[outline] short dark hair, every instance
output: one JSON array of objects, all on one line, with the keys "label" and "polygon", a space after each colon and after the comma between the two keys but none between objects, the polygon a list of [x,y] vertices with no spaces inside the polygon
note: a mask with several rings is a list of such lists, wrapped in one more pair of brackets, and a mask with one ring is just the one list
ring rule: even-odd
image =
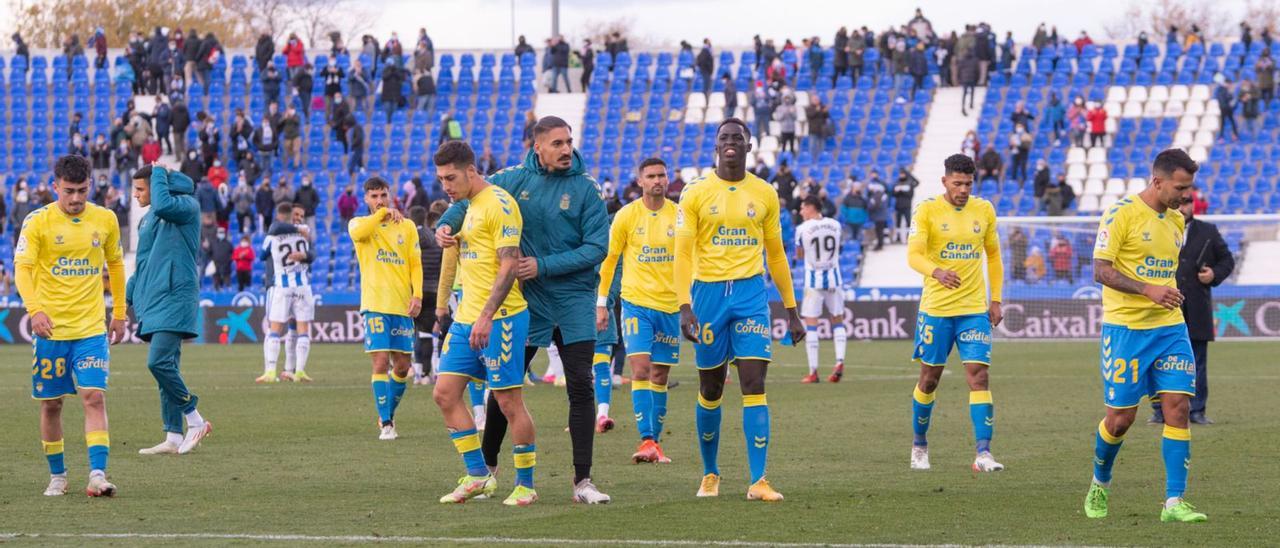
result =
[{"label": "short dark hair", "polygon": [[805,197],[802,201],[802,206],[807,205],[812,207],[821,213],[823,210],[823,203],[820,197],[811,194]]},{"label": "short dark hair", "polygon": [[973,159],[967,155],[963,154],[953,154],[944,160],[944,175],[949,175],[957,173],[973,175],[976,171],[976,167]]},{"label": "short dark hair", "polygon": [[433,157],[436,166],[440,166],[451,165],[459,169],[465,169],[468,165],[474,166],[476,162],[476,158],[473,150],[469,144],[465,141],[459,140],[451,140],[441,144]]},{"label": "short dark hair", "polygon": [[643,173],[644,169],[648,167],[656,165],[661,166],[665,169],[667,166],[666,162],[660,158],[654,157],[650,157],[641,161],[637,169],[639,173]]},{"label": "short dark hair", "polygon": [[751,131],[745,121],[735,117],[730,117],[722,121],[717,127],[716,133],[719,133],[720,129],[729,124],[735,124],[740,126],[747,135],[748,139],[751,135]]},{"label": "short dark hair", "polygon": [[90,174],[91,167],[88,161],[85,157],[77,155],[66,155],[61,157],[56,161],[54,170],[55,174],[55,179],[70,183],[78,184],[88,182]]},{"label": "short dark hair", "polygon": [[372,176],[363,183],[363,190],[366,192],[376,190],[390,189],[389,183],[385,180],[378,176]]},{"label": "short dark hair", "polygon": [[293,208],[293,204],[289,202],[282,202],[277,204],[275,209],[277,214],[286,214],[291,213]]},{"label": "short dark hair", "polygon": [[422,206],[414,206],[409,209],[409,218],[418,226],[427,226],[428,210]]},{"label": "short dark hair", "polygon": [[1190,175],[1195,175],[1199,168],[1199,164],[1191,158],[1186,151],[1176,148],[1169,148],[1159,153],[1155,158],[1153,162],[1152,169],[1153,173],[1164,176],[1172,176],[1176,171],[1181,170],[1185,171]]},{"label": "short dark hair", "polygon": [[553,116],[546,116],[539,119],[532,128],[532,133],[535,138],[554,129],[560,128],[564,128],[571,131],[571,127],[566,121],[559,117]]},{"label": "short dark hair", "polygon": [[141,179],[145,180],[149,182],[151,178],[153,170],[153,165],[146,165],[141,168],[135,171],[131,177],[131,180],[136,180]]}]

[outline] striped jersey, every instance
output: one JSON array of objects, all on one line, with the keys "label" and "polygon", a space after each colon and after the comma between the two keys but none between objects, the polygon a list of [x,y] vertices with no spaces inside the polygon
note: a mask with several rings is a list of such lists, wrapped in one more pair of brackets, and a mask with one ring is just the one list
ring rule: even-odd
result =
[{"label": "striped jersey", "polygon": [[803,250],[805,271],[804,279],[805,289],[833,289],[840,288],[843,282],[839,263],[842,239],[842,228],[840,223],[832,218],[822,217],[805,221],[798,226],[795,232],[795,245]]},{"label": "striped jersey", "polygon": [[[309,285],[310,259],[296,260],[289,256],[296,252],[301,252],[309,255],[311,247],[309,240],[294,224],[276,221],[271,225],[268,236],[263,240],[263,249],[271,255],[274,287],[295,287]],[[305,225],[300,225],[305,229]]]}]

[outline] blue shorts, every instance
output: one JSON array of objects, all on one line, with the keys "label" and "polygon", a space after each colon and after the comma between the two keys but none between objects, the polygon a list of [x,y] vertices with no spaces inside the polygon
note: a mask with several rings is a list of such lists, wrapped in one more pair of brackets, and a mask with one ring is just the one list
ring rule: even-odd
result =
[{"label": "blue shorts", "polygon": [[50,400],[76,394],[78,389],[106,390],[108,385],[109,365],[109,353],[106,335],[97,335],[83,339],[55,341],[34,336],[34,355],[32,373],[32,398],[42,400]]},{"label": "blue shorts", "polygon": [[1182,324],[1151,329],[1130,329],[1119,325],[1103,324],[1100,369],[1103,380],[1104,402],[1107,407],[1126,408],[1138,406],[1143,395],[1153,397],[1162,392],[1180,393],[1195,396],[1195,361],[1186,326]]},{"label": "blue shorts", "polygon": [[978,363],[987,365],[991,364],[992,330],[989,316],[985,314],[976,314],[946,317],[937,317],[921,312],[918,315],[913,355],[913,359],[929,366],[945,366],[953,345],[958,349],[962,363]]},{"label": "blue shorts", "polygon": [[525,347],[529,326],[529,312],[525,310],[509,317],[493,320],[488,345],[480,350],[473,349],[470,344],[472,324],[454,322],[441,346],[441,357],[438,374],[464,376],[479,382],[487,382],[489,388],[496,391],[523,387]]},{"label": "blue shorts", "polygon": [[666,313],[624,301],[622,305],[622,330],[627,356],[640,355],[649,355],[652,364],[674,366],[679,364],[680,340],[681,336],[678,313]]},{"label": "blue shorts", "polygon": [[411,317],[367,311],[363,313],[365,337],[365,353],[380,352],[391,352],[412,354],[416,335],[416,328]]},{"label": "blue shorts", "polygon": [[762,275],[746,279],[718,282],[694,282],[692,288],[692,310],[700,322],[699,331],[699,342],[694,345],[697,369],[714,369],[732,360],[753,359],[771,361],[771,331],[769,302]]}]

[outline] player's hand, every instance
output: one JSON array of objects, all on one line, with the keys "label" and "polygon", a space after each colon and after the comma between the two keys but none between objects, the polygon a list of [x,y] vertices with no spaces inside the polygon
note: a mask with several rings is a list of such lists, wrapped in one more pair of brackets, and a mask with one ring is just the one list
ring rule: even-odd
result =
[{"label": "player's hand", "polygon": [[945,287],[949,289],[956,289],[960,287],[961,283],[961,277],[954,271],[936,268],[931,276],[941,283]]},{"label": "player's hand", "polygon": [[993,301],[989,307],[989,317],[992,327],[996,327],[1002,322],[1003,318],[1002,306],[1000,302]]},{"label": "player's hand", "polygon": [[124,341],[127,335],[126,321],[113,319],[110,323],[109,328],[109,340],[111,345],[114,345]]},{"label": "player's hand", "polygon": [[486,315],[481,315],[472,325],[470,340],[470,345],[473,350],[479,351],[487,347],[489,343],[490,334],[492,327],[492,318]]},{"label": "player's hand", "polygon": [[404,220],[404,215],[398,209],[391,207],[387,207],[388,213],[385,219],[389,221],[393,224],[397,224],[403,220]]},{"label": "player's hand", "polygon": [[422,309],[422,302],[421,298],[417,297],[411,297],[409,305],[408,316],[412,318],[416,318]]},{"label": "player's hand", "polygon": [[1198,279],[1202,284],[1207,285],[1211,284],[1214,281],[1215,277],[1214,271],[1208,266],[1202,266],[1197,275]]},{"label": "player's hand", "polygon": [[798,312],[795,308],[788,308],[788,331],[792,340],[792,346],[797,346],[805,339],[807,332]]},{"label": "player's hand", "polygon": [[436,322],[433,328],[433,334],[439,337],[442,333],[442,327],[447,321],[449,312],[447,308],[436,308],[434,312],[436,317]]},{"label": "player's hand", "polygon": [[680,316],[681,330],[685,338],[690,341],[696,343],[700,342],[699,333],[699,321],[692,311],[690,305],[681,305],[680,310]]},{"label": "player's hand", "polygon": [[291,261],[296,262],[300,262],[304,260],[307,256],[306,252],[296,251],[289,254],[288,257]]},{"label": "player's hand", "polygon": [[599,305],[596,309],[596,331],[599,332],[604,330],[608,324],[608,316],[609,316],[607,308]]},{"label": "player's hand", "polygon": [[30,318],[30,327],[33,333],[43,338],[48,339],[52,337],[52,330],[54,326],[47,314],[42,311],[37,313]]},{"label": "player's hand", "polygon": [[522,257],[518,259],[516,274],[518,280],[524,281],[536,278],[538,275],[538,268],[537,259],[532,257]]},{"label": "player's hand", "polygon": [[442,226],[437,229],[436,234],[437,243],[440,247],[445,248],[453,247],[457,242],[456,238],[452,235],[452,229],[448,226]]},{"label": "player's hand", "polygon": [[1142,294],[1155,303],[1167,309],[1174,309],[1180,307],[1184,298],[1182,294],[1177,288],[1150,284],[1146,284],[1143,289]]}]

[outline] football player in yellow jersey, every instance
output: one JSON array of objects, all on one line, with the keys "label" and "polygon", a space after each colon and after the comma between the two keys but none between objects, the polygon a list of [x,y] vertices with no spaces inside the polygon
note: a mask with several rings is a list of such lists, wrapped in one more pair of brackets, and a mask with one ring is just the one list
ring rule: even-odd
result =
[{"label": "football player in yellow jersey", "polygon": [[718,496],[720,477],[717,461],[721,416],[720,404],[726,377],[726,365],[732,361],[737,366],[743,397],[743,425],[751,482],[747,496],[749,500],[781,501],[783,497],[765,479],[770,430],[765,388],[766,367],[771,358],[771,324],[768,295],[763,278],[765,263],[787,311],[789,332],[795,345],[804,339],[805,331],[799,316],[779,220],[780,208],[776,189],[745,169],[745,156],[751,149],[749,131],[743,121],[731,117],[718,126],[716,138],[717,167],[715,173],[685,188],[676,216],[676,259],[673,272],[683,335],[694,343],[700,386],[696,422],[705,473],[697,496]]},{"label": "football player in yellow jersey", "polygon": [[[908,243],[908,262],[911,268],[925,277],[916,330],[913,360],[920,363],[920,375],[913,394],[913,439],[910,467],[919,470],[929,469],[927,434],[937,386],[952,348],[956,346],[964,367],[970,392],[970,413],[976,440],[976,457],[972,465],[973,471],[984,472],[1003,470],[1004,466],[994,460],[990,452],[994,415],[987,375],[991,360],[992,328],[1002,321],[1001,307],[1003,271],[994,209],[990,202],[970,195],[976,170],[973,160],[965,155],[957,154],[946,158],[943,178],[944,194],[918,203],[913,213]],[[983,263],[987,268],[987,279],[983,277]]]},{"label": "football player in yellow jersey", "polygon": [[1156,156],[1149,185],[1138,194],[1121,199],[1103,215],[1094,249],[1095,280],[1103,285],[1103,322],[1100,371],[1103,378],[1105,417],[1097,428],[1093,477],[1084,505],[1088,518],[1106,517],[1112,468],[1126,433],[1134,421],[1142,395],[1160,399],[1165,417],[1162,452],[1166,475],[1165,500],[1160,519],[1165,522],[1203,522],[1208,518],[1182,499],[1190,466],[1189,398],[1195,394],[1195,360],[1180,306],[1184,300],[1175,280],[1185,224],[1178,207],[1189,202],[1198,164],[1180,149],[1167,149]]},{"label": "football player in yellow jersey", "polygon": [[667,408],[667,387],[670,368],[679,364],[680,331],[677,300],[673,283],[673,267],[675,256],[675,226],[677,205],[665,197],[668,183],[666,164],[660,158],[647,158],[640,163],[638,183],[642,190],[642,197],[621,208],[615,215],[611,228],[608,254],[601,268],[596,317],[597,329],[604,330],[612,319],[607,303],[619,259],[623,260],[621,287],[622,309],[622,329],[627,357],[632,369],[632,401],[641,443],[632,458],[634,462],[670,463],[659,443]]},{"label": "football player in yellow jersey", "polygon": [[512,432],[514,460],[516,472],[515,489],[503,504],[525,507],[538,499],[532,480],[536,456],[534,423],[523,401],[524,350],[529,328],[528,306],[516,279],[523,219],[515,200],[504,190],[487,182],[476,170],[474,152],[464,140],[444,143],[434,156],[439,182],[453,201],[468,200],[469,206],[456,239],[459,258],[459,275],[465,291],[442,347],[442,356],[434,396],[454,444],[468,469],[453,491],[441,499],[441,503],[460,503],[484,493],[493,479],[481,452],[481,441],[471,415],[461,398],[470,381],[487,382]]},{"label": "football player in yellow jersey", "polygon": [[420,311],[423,292],[421,256],[417,228],[392,206],[387,181],[375,176],[364,182],[364,201],[372,214],[351,219],[348,229],[354,245],[361,273],[361,304],[365,333],[365,352],[371,355],[373,372],[371,384],[379,417],[380,440],[395,440],[398,436],[394,424],[394,414],[411,376],[411,360],[416,333],[413,319]]},{"label": "football player in yellow jersey", "polygon": [[64,396],[81,395],[91,476],[85,493],[91,496],[113,496],[117,488],[105,478],[109,449],[105,395],[107,389],[109,356],[105,326],[102,272],[107,269],[113,302],[109,327],[111,345],[123,341],[126,335],[126,312],[124,264],[117,218],[112,211],[88,202],[90,166],[82,156],[59,157],[55,165],[55,189],[58,201],[30,213],[23,222],[15,251],[16,285],[28,313],[33,340],[32,397],[41,402],[40,427],[42,443],[51,474],[45,496],[65,495],[67,484],[61,416]]}]

